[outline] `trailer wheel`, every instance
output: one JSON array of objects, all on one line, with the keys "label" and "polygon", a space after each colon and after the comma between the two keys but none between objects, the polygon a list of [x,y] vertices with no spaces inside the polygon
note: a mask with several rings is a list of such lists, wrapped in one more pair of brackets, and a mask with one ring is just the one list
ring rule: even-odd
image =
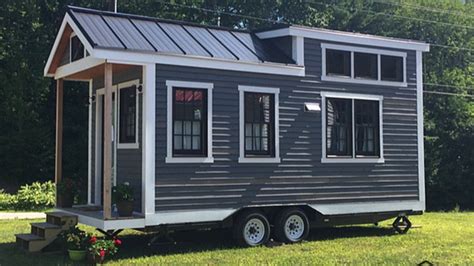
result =
[{"label": "trailer wheel", "polygon": [[269,241],[270,235],[270,225],[267,219],[261,212],[255,211],[247,211],[238,216],[237,221],[233,228],[233,233],[234,237],[238,244],[242,246],[249,247],[258,246],[264,244]]},{"label": "trailer wheel", "polygon": [[277,214],[275,221],[275,237],[278,241],[286,243],[297,243],[307,238],[310,229],[309,225],[309,221],[305,213],[301,209],[297,208],[288,208],[284,209]]}]

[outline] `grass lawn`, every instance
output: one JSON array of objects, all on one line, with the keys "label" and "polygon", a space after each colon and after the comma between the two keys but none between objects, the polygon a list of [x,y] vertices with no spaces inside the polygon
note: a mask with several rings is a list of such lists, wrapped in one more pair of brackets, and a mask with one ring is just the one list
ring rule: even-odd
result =
[{"label": "grass lawn", "polygon": [[[277,245],[272,247],[244,248],[235,247],[229,233],[225,231],[218,230],[210,232],[183,232],[173,235],[176,243],[163,243],[148,247],[149,235],[133,231],[125,231],[120,235],[123,243],[118,255],[108,262],[110,265],[151,264],[209,264],[213,265],[226,264],[252,265],[257,264],[325,264],[396,264],[415,265],[427,259],[436,265],[457,264],[474,264],[474,211],[464,213],[429,213],[411,218],[414,225],[422,227],[413,229],[405,235],[398,235],[389,228],[391,221],[387,221],[378,226],[351,226],[312,230],[309,240],[301,244],[289,245]],[[63,253],[48,254],[26,254],[15,247],[14,233],[28,233],[30,220],[16,220],[14,221],[0,221],[0,265],[53,265],[72,264]],[[83,227],[92,232],[93,228]]]}]

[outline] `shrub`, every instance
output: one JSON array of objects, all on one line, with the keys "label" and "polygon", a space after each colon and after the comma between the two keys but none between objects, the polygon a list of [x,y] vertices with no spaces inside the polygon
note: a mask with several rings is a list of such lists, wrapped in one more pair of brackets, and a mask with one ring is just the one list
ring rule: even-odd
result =
[{"label": "shrub", "polygon": [[42,210],[48,208],[54,207],[56,198],[55,194],[55,185],[52,181],[48,181],[44,183],[35,182],[30,185],[21,186],[17,194],[18,195],[13,196],[12,204],[14,209],[19,210]]},{"label": "shrub", "polygon": [[13,204],[15,196],[7,193],[2,190],[0,190],[0,210],[9,210],[14,209]]}]

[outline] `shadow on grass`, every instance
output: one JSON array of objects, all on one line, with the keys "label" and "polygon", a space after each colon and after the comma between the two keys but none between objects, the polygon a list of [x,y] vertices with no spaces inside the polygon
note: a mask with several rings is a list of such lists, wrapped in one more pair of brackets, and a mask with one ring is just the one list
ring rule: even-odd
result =
[{"label": "shadow on grass", "polygon": [[[153,235],[151,234],[124,234],[119,236],[123,243],[118,254],[111,259],[110,261],[151,256],[162,256],[180,254],[186,254],[207,251],[234,249],[239,248],[235,244],[230,230],[218,229],[216,230],[194,231],[183,231],[170,234],[173,241],[162,239],[150,246],[148,244]],[[16,247],[15,243],[10,242],[0,244],[0,265],[74,265],[67,257],[67,254],[62,252],[48,253],[28,254]],[[322,241],[345,238],[370,237],[390,236],[395,234],[392,229],[384,227],[348,226],[346,227],[322,228],[313,228],[307,241]],[[272,247],[281,245],[272,241],[268,246]]]}]

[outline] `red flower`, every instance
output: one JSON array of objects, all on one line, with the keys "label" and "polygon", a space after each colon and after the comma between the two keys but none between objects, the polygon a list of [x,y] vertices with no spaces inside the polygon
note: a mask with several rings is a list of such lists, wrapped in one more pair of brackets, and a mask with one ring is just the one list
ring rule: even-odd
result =
[{"label": "red flower", "polygon": [[90,240],[90,243],[95,244],[97,240],[95,236],[92,236]]},{"label": "red flower", "polygon": [[100,256],[102,259],[105,255],[105,251],[101,249],[100,252]]},{"label": "red flower", "polygon": [[118,246],[122,244],[121,240],[117,239],[114,241],[114,243],[117,247]]}]

